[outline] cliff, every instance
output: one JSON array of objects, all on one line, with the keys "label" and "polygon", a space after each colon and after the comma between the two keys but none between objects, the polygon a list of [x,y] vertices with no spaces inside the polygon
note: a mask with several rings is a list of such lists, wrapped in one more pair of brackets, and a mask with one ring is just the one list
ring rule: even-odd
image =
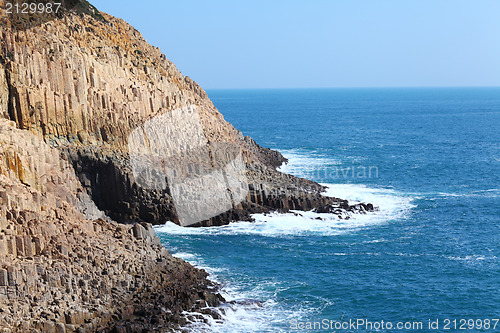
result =
[{"label": "cliff", "polygon": [[206,278],[207,274],[172,256],[163,248],[150,225],[146,224],[124,225],[102,219],[103,214],[95,206],[81,186],[69,162],[62,158],[60,151],[51,147],[32,134],[15,128],[15,123],[5,120],[0,121],[0,329],[22,332],[34,331],[57,332],[112,330],[127,326],[137,332],[144,328],[166,330],[182,323],[182,311],[194,311],[207,304],[216,306],[222,298],[211,292],[213,288]]},{"label": "cliff", "polygon": [[319,209],[322,213],[364,209],[350,206],[343,200],[321,196],[323,187],[313,182],[278,172],[275,168],[287,160],[277,152],[263,148],[225,121],[202,89],[191,79],[182,75],[159,49],[148,44],[139,32],[122,20],[100,12],[85,1],[69,0],[57,15],[5,15],[5,1],[0,1],[0,35],[2,39],[0,59],[0,328],[9,331],[140,331],[144,329],[167,331],[185,323],[182,311],[198,311],[202,305],[216,306],[223,300],[208,280],[205,272],[171,256],[161,245],[151,226],[171,221],[188,226],[222,225],[234,220],[250,220],[253,212]]},{"label": "cliff", "polygon": [[[235,220],[250,219],[249,213],[273,210],[307,209],[341,202],[321,196],[322,187],[315,183],[280,173],[274,169],[286,160],[277,152],[262,148],[249,138],[245,137],[224,119],[201,88],[191,79],[182,75],[159,49],[148,44],[138,31],[122,20],[103,13],[96,16],[68,10],[60,17],[20,29],[15,29],[9,17],[3,17],[0,32],[3,41],[0,70],[0,116],[15,122],[18,128],[30,131],[51,145],[64,151],[71,162],[83,186],[98,207],[115,220],[121,222],[133,222],[142,221],[156,224],[168,221],[180,222],[171,191],[167,187],[151,189],[138,182],[130,161],[129,136],[138,128],[143,130],[145,123],[171,111],[195,107],[205,141],[211,145],[210,155],[221,156],[231,149],[238,152],[245,164],[248,189],[240,202],[233,202],[228,209],[215,216],[208,217],[191,225],[220,225]],[[173,133],[186,142],[192,139],[192,133],[179,128]]]}]

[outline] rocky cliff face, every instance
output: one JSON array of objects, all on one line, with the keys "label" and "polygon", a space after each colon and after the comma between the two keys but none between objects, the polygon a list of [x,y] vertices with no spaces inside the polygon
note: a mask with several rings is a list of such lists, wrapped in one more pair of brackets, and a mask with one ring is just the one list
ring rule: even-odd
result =
[{"label": "rocky cliff face", "polygon": [[116,331],[169,330],[186,321],[181,312],[198,310],[203,306],[217,306],[222,299],[214,291],[205,272],[171,256],[161,245],[151,226],[169,220],[184,225],[199,226],[222,225],[234,220],[249,219],[252,212],[319,209],[323,213],[355,209],[342,200],[320,196],[322,185],[281,173],[275,169],[286,160],[279,153],[261,147],[225,121],[200,87],[188,77],[184,77],[158,49],[148,44],[135,29],[122,20],[100,13],[86,2],[77,0],[64,1],[73,4],[57,15],[13,18],[5,15],[5,2],[0,0],[0,329],[7,331]]},{"label": "rocky cliff face", "polygon": [[[140,185],[131,169],[128,138],[133,131],[144,126],[145,122],[166,113],[195,106],[206,140],[210,144],[222,144],[239,150],[248,170],[247,179],[249,190],[242,202],[231,204],[231,208],[217,216],[202,220],[197,225],[221,225],[233,220],[249,219],[249,213],[274,209],[309,209],[339,201],[322,197],[319,193],[323,188],[315,183],[278,173],[274,168],[286,160],[280,154],[260,147],[253,140],[243,137],[216,109],[203,90],[188,77],[184,77],[159,49],[148,44],[136,30],[124,21],[105,14],[97,16],[68,11],[60,17],[25,29],[14,29],[8,17],[1,18],[0,33],[3,41],[0,70],[0,116],[15,121],[17,128],[28,130],[42,138],[53,147],[57,147],[66,153],[84,187],[98,207],[120,223],[142,221],[158,224],[168,220],[180,223],[169,188],[151,190]],[[184,140],[190,140],[191,133],[186,132]],[[183,128],[178,128],[179,136],[183,135]]]},{"label": "rocky cliff face", "polygon": [[150,225],[146,224],[125,225],[100,218],[103,214],[95,206],[81,186],[69,162],[63,159],[59,150],[52,148],[33,134],[15,128],[15,123],[5,120],[0,121],[0,329],[23,332],[33,331],[58,332],[83,330],[87,332],[100,330],[107,331],[125,326],[139,332],[142,328],[167,330],[183,323],[182,311],[192,311],[207,304],[216,306],[221,298],[211,292],[211,284],[206,278],[207,274],[172,256],[163,248]]}]

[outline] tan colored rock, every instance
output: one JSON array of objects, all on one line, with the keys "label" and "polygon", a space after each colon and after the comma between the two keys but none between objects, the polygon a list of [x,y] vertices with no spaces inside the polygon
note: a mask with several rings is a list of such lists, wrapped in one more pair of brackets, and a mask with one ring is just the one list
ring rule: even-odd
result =
[{"label": "tan colored rock", "polygon": [[[62,19],[42,20],[31,27],[20,30],[14,28],[8,18],[0,10],[0,34],[3,39],[2,57],[5,61],[5,73],[0,75],[0,114],[15,122],[17,128],[29,130],[64,152],[75,167],[79,180],[101,209],[108,211],[111,217],[120,222],[148,222],[158,224],[170,220],[179,224],[184,211],[198,211],[197,215],[209,220],[200,221],[199,225],[225,224],[232,220],[249,219],[250,213],[272,209],[309,209],[329,201],[320,195],[323,186],[293,177],[285,177],[274,169],[285,160],[279,153],[261,147],[238,131],[219,113],[203,90],[191,79],[181,74],[159,49],[148,44],[138,31],[122,20],[93,10],[86,14],[66,13]],[[220,169],[229,164],[226,157],[228,150],[235,150],[249,169],[244,177],[238,177],[237,181],[207,187],[214,189],[205,197],[198,197],[200,205],[174,204],[177,189],[155,191],[138,185],[138,176],[131,171],[128,137],[135,130],[141,131],[151,119],[160,119],[176,110],[196,107],[202,129],[202,135],[211,148],[210,166]],[[40,164],[40,171],[28,168],[30,161],[23,155],[6,155],[6,168],[25,184],[32,186],[40,182],[38,175],[44,173],[44,164]],[[206,162],[187,160],[175,167],[182,175],[193,166],[200,169],[206,168]],[[246,195],[249,186],[238,178],[245,178],[251,185],[264,186],[270,190]],[[178,131],[181,141],[189,141],[194,136],[185,128]],[[66,176],[45,175],[56,178],[53,182],[55,186],[65,182]],[[225,194],[233,191],[237,187],[237,200],[227,200]],[[198,224],[198,218],[186,218],[186,225]],[[221,205],[210,204],[208,198],[217,198]],[[208,207],[222,206],[212,212]],[[185,193],[181,183],[178,193]],[[96,210],[88,209],[88,214],[95,214]],[[195,189],[191,193],[206,193]],[[196,187],[195,181],[190,187]]]},{"label": "tan colored rock", "polygon": [[[86,220],[78,208],[84,194],[72,168],[60,155],[56,149],[50,147],[31,132],[16,129],[8,120],[0,120],[0,199],[2,203],[2,227],[0,231],[0,310],[0,330],[41,331],[45,332],[64,331],[110,331],[116,324],[116,318],[121,318],[120,323],[134,323],[134,311],[141,311],[155,317],[165,330],[176,326],[163,312],[141,310],[142,306],[166,307],[180,317],[183,310],[194,310],[198,296],[207,292],[206,272],[197,270],[188,264],[169,255],[161,245],[150,224],[122,225],[101,219],[92,221]],[[140,303],[130,307],[131,299],[144,299],[144,304]],[[31,177],[23,178],[19,171],[19,165]]]},{"label": "tan colored rock", "polygon": [[[54,138],[56,143],[66,142],[80,144],[96,143],[109,145],[116,148],[125,149],[127,145],[126,138],[130,132],[147,119],[170,110],[191,105],[199,104],[209,139],[215,141],[238,141],[238,133],[216,110],[202,89],[192,80],[183,76],[158,48],[149,45],[135,29],[122,20],[103,14],[108,24],[87,16],[67,15],[63,21],[55,20],[22,32],[0,27],[0,35],[4,36],[5,52],[12,55],[8,68],[12,96],[10,100],[16,112],[13,119],[19,128],[28,129],[49,139]],[[0,102],[5,106],[6,79],[0,75]],[[92,27],[91,33],[75,27]]]},{"label": "tan colored rock", "polygon": [[8,108],[8,103],[9,95],[6,77],[5,73],[6,75],[5,69],[3,64],[0,64],[0,118],[2,118],[9,119]]},{"label": "tan colored rock", "polygon": [[[169,189],[156,190],[139,186],[131,167],[128,140],[132,131],[141,129],[148,123],[156,123],[152,134],[160,134],[164,123],[151,121],[184,108],[196,109],[203,132],[199,137],[212,149],[204,154],[205,160],[191,156],[178,167],[181,178],[194,169],[223,168],[231,163],[231,158],[240,154],[247,168],[239,176],[248,178],[248,195],[245,182],[239,179],[217,183],[221,193],[229,189],[240,189],[246,200],[228,205],[227,211],[198,225],[218,225],[249,217],[249,213],[274,209],[308,209],[331,201],[320,196],[321,185],[279,173],[275,169],[284,159],[279,153],[264,149],[226,122],[200,87],[188,77],[183,76],[158,48],[149,45],[135,29],[122,20],[100,13],[86,2],[79,2],[74,12],[66,12],[59,18],[31,20],[25,19],[13,24],[5,14],[5,1],[0,1],[0,191],[0,330],[25,332],[34,331],[60,332],[129,331],[151,330],[151,323],[155,322],[155,329],[165,332],[176,327],[184,311],[200,310],[201,306],[217,306],[222,298],[210,292],[207,273],[171,256],[161,245],[149,222],[179,221]],[[186,151],[191,148],[189,131],[182,127],[172,132]],[[123,225],[111,221],[97,206],[119,221],[142,223]],[[179,193],[186,193],[183,183],[179,185]]]}]

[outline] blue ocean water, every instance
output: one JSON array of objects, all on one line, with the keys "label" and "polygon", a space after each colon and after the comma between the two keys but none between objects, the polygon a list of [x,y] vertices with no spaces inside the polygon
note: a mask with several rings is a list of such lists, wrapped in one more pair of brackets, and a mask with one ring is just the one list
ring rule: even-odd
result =
[{"label": "blue ocean water", "polygon": [[[235,300],[246,298],[261,302],[229,305],[224,323],[212,322],[209,329],[218,332],[306,332],[307,322],[365,320],[374,323],[382,321],[392,323],[423,322],[422,332],[444,331],[445,320],[450,320],[449,331],[460,331],[453,326],[453,320],[469,319],[490,320],[500,317],[500,136],[500,88],[407,89],[222,90],[207,92],[215,105],[229,122],[263,146],[281,151],[289,160],[283,171],[327,184],[330,194],[349,199],[371,202],[380,207],[379,212],[341,220],[332,217],[322,221],[307,213],[302,217],[288,214],[258,215],[255,223],[242,222],[219,228],[181,228],[169,223],[156,229],[163,243],[172,253],[206,269],[223,286],[226,298]],[[335,330],[339,332],[392,332],[396,329],[362,327]],[[489,330],[472,325],[467,332],[500,332],[500,322],[493,330],[493,321]],[[428,330],[428,321],[439,321],[439,330]],[[208,329],[201,322],[194,330]]]}]

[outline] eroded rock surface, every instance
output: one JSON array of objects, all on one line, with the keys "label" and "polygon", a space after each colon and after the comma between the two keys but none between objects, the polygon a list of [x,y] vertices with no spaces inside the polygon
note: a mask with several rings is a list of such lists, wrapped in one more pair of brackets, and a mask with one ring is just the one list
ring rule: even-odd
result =
[{"label": "eroded rock surface", "polygon": [[[235,220],[251,220],[250,214],[259,212],[315,209],[335,213],[339,210],[368,210],[374,206],[349,206],[346,201],[322,196],[323,186],[308,180],[281,173],[275,169],[287,160],[278,152],[263,148],[227,123],[200,87],[188,77],[183,76],[159,49],[148,44],[138,31],[123,21],[98,11],[83,0],[57,17],[40,20],[17,20],[14,27],[5,14],[5,1],[0,0],[0,327],[7,332],[42,331],[46,332],[97,331],[139,332],[145,330],[168,331],[186,322],[182,312],[218,305],[221,300],[207,278],[207,273],[171,256],[161,245],[151,226],[169,221],[181,223],[170,186],[145,186],[134,170],[131,158],[129,137],[135,131],[144,131],[146,124],[155,124],[147,134],[151,137],[160,136],[165,115],[184,109],[196,110],[206,147],[187,147],[194,135],[183,126],[171,129],[183,146],[173,177],[183,180],[192,169],[207,175],[209,170],[223,169],[241,157],[245,175],[238,175],[239,184],[223,173],[217,184],[225,184],[218,194],[228,190],[231,203],[223,213],[189,224],[195,226],[223,225]],[[177,193],[188,193],[182,183]],[[139,138],[150,148],[152,140]],[[194,181],[194,187],[205,185],[203,181]],[[246,189],[241,190],[242,178],[246,180]],[[162,168],[168,167],[168,161],[161,160]],[[148,174],[162,175],[148,169]],[[198,150],[204,153],[192,155]]]},{"label": "eroded rock surface", "polygon": [[[146,122],[174,110],[196,107],[206,140],[213,146],[220,144],[240,151],[248,170],[246,177],[249,184],[249,190],[243,202],[235,203],[229,211],[199,222],[197,225],[218,225],[241,219],[250,219],[250,214],[259,211],[298,209],[306,210],[338,200],[321,196],[322,187],[312,182],[279,173],[274,169],[286,160],[277,152],[260,147],[252,139],[245,137],[223,118],[202,89],[191,79],[182,75],[159,49],[148,44],[138,31],[123,21],[106,14],[93,15],[71,11],[58,18],[21,31],[12,28],[7,17],[0,18],[0,34],[2,38],[2,47],[0,71],[0,115],[15,122],[18,128],[31,131],[66,153],[85,189],[100,209],[119,222],[134,222],[141,221],[157,224],[168,220],[179,223],[169,189],[150,189],[142,187],[131,172],[128,139],[132,131],[143,128]],[[184,135],[187,141],[192,137],[190,132],[178,127],[178,137]],[[218,157],[225,154],[214,151],[216,165]]]},{"label": "eroded rock surface", "polygon": [[180,259],[172,257],[161,245],[150,224],[125,225],[95,217],[102,214],[86,196],[69,163],[60,157],[60,151],[51,147],[29,132],[16,129],[14,123],[0,119],[0,249],[0,329],[22,332],[36,331],[57,332],[109,330],[126,326],[136,331],[156,328],[165,331],[183,323],[181,312],[185,310],[192,311],[206,304],[216,306],[222,298],[214,294],[206,272],[194,268]]}]

